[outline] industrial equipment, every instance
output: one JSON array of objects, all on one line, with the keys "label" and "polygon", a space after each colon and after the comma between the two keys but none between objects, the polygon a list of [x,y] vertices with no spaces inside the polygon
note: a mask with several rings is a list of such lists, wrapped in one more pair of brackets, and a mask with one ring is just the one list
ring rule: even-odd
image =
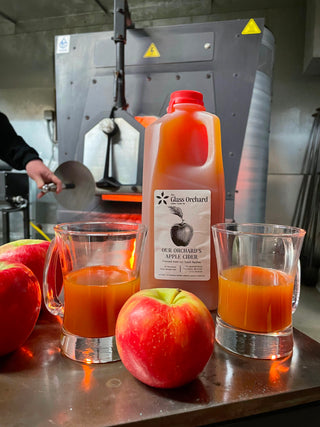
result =
[{"label": "industrial equipment", "polygon": [[95,193],[95,181],[89,169],[81,163],[76,161],[68,161],[59,165],[59,166],[55,171],[55,175],[63,182],[62,192],[56,195],[56,185],[53,183],[46,184],[40,189],[44,193],[53,192],[58,203],[66,209],[85,209],[92,200]]},{"label": "industrial equipment", "polygon": [[[58,221],[68,221],[91,212],[131,212],[136,213],[140,211],[143,159],[143,141],[144,129],[142,116],[160,117],[164,114],[171,92],[181,89],[197,90],[203,93],[206,109],[220,117],[226,188],[226,218],[260,222],[264,221],[268,156],[268,146],[274,40],[272,34],[266,29],[262,18],[136,29],[131,27],[123,34],[115,24],[115,32],[100,32],[57,36],[55,42],[55,58],[57,125],[59,147],[59,163],[74,160],[83,163],[91,172],[96,182],[95,201],[81,212],[58,206]],[[118,95],[124,93],[124,71],[119,63],[123,60],[125,65],[125,98]],[[126,16],[120,8],[115,14],[119,12],[124,20]],[[124,203],[127,199],[134,202]]]},{"label": "industrial equipment", "polygon": [[13,172],[10,170],[0,170],[0,210],[2,217],[2,233],[3,235],[2,244],[10,242],[10,214],[18,212],[22,212],[23,230],[24,238],[30,238],[29,225],[29,181],[27,173]]}]

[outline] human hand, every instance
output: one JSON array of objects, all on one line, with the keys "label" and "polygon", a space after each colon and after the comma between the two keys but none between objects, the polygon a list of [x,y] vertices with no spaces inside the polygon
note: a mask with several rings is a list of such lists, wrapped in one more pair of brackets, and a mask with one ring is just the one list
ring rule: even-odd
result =
[{"label": "human hand", "polygon": [[[38,188],[40,191],[44,184],[52,182],[56,184],[57,187],[56,192],[58,195],[62,190],[62,182],[42,161],[37,159],[38,160],[32,160],[26,164],[26,171],[29,177],[35,181]],[[38,200],[46,194],[44,192],[40,192],[37,196]]]}]

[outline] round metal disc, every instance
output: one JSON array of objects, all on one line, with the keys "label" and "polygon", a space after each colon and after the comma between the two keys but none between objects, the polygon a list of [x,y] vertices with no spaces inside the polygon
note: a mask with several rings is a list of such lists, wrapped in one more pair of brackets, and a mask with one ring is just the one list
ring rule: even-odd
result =
[{"label": "round metal disc", "polygon": [[55,197],[59,204],[61,204],[64,208],[72,210],[81,210],[87,207],[92,200],[95,194],[95,181],[89,169],[81,163],[76,161],[68,161],[63,163],[56,169],[55,174],[65,185],[69,184],[73,184],[75,188],[64,189],[58,194],[55,193]]}]

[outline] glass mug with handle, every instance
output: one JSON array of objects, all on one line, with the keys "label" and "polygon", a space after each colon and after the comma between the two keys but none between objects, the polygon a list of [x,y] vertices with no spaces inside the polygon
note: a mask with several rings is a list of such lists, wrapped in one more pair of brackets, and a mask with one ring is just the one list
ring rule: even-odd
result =
[{"label": "glass mug with handle", "polygon": [[219,283],[218,307],[216,319],[216,340],[221,346],[234,353],[254,358],[269,359],[274,359],[291,355],[293,348],[292,314],[298,305],[300,290],[300,269],[299,258],[305,234],[304,230],[295,227],[267,224],[252,224],[222,223],[212,227],[218,269]]},{"label": "glass mug with handle", "polygon": [[[62,353],[73,360],[89,363],[104,363],[119,360],[114,337],[117,316],[124,302],[132,295],[140,289],[140,267],[146,234],[146,227],[142,224],[123,222],[75,222],[60,224],[54,227],[55,237],[48,249],[44,271],[44,298],[47,309],[53,314],[63,318],[63,322],[60,343]],[[60,257],[63,280],[62,290],[58,289],[51,276],[52,269]]]}]

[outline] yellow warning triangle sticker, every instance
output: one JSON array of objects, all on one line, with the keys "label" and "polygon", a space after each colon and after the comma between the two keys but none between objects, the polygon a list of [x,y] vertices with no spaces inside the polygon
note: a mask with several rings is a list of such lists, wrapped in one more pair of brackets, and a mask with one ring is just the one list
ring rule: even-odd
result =
[{"label": "yellow warning triangle sticker", "polygon": [[257,24],[256,24],[255,20],[251,18],[243,29],[241,34],[245,35],[250,34],[257,34],[261,33],[261,31]]},{"label": "yellow warning triangle sticker", "polygon": [[146,58],[156,57],[160,57],[160,54],[157,48],[153,42],[152,42],[145,53],[143,57]]}]

